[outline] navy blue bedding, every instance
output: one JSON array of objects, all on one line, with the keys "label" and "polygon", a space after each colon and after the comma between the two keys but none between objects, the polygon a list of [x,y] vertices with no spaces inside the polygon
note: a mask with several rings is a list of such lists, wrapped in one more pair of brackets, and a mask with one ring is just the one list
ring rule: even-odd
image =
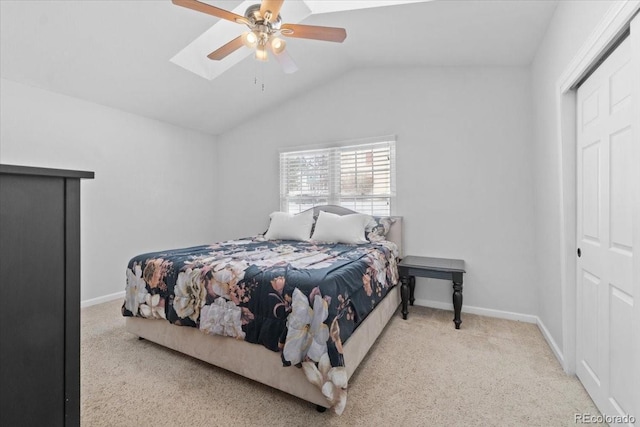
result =
[{"label": "navy blue bedding", "polygon": [[[293,241],[266,241],[260,238],[229,241],[210,245],[143,254],[130,259],[127,269],[126,298],[121,310],[123,315],[167,320],[173,324],[200,328],[205,333],[227,335],[282,352],[287,338],[287,320],[292,311],[293,290],[298,289],[309,301],[309,310],[322,305],[328,314],[324,323],[328,328],[327,351],[332,367],[344,366],[342,347],[354,330],[398,281],[396,261],[397,249],[390,242],[378,242],[359,245],[333,244]],[[300,360],[294,360],[294,364],[308,359],[303,353]],[[284,365],[290,363],[283,355]]]}]

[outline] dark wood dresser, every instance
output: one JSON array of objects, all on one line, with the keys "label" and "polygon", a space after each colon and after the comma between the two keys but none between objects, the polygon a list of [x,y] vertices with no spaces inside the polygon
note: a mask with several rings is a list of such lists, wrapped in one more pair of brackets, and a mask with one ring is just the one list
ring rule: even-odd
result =
[{"label": "dark wood dresser", "polygon": [[80,179],[93,179],[93,172],[38,168],[0,164],[0,426],[80,426]]}]

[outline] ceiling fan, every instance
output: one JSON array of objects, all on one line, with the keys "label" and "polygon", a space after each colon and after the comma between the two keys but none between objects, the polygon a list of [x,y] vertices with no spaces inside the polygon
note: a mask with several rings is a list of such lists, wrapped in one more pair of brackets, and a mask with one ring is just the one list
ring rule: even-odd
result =
[{"label": "ceiling fan", "polygon": [[[286,42],[277,35],[295,38],[312,39],[342,43],[346,37],[346,30],[342,28],[283,23],[279,12],[285,0],[264,0],[259,4],[249,6],[243,16],[196,0],[171,0],[174,4],[233,22],[246,25],[249,30],[207,55],[209,59],[219,61],[226,57],[243,46],[255,49],[255,58],[262,61],[267,61],[269,49],[280,62],[281,57],[285,57]],[[284,62],[290,59],[284,58]]]}]

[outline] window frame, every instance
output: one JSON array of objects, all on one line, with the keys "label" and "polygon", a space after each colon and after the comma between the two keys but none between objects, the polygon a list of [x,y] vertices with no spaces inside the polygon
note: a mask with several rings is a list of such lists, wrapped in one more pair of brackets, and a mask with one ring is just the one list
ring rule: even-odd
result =
[{"label": "window frame", "polygon": [[[395,210],[396,184],[396,135],[345,141],[331,144],[301,146],[281,149],[279,154],[280,194],[280,210],[292,213],[297,213],[314,206],[326,204],[342,206],[360,212],[378,216],[393,215]],[[385,148],[389,157],[388,166],[371,166],[371,173],[373,180],[371,193],[358,195],[350,194],[341,194],[341,164],[343,160],[342,153],[350,151],[371,151],[373,163],[376,159],[375,149]],[[301,195],[297,196],[291,194],[290,186],[294,181],[292,177],[292,169],[302,163],[299,159],[303,155],[307,155],[310,162],[322,162],[321,158],[325,156],[327,165],[325,169],[319,171],[318,175],[327,174],[326,181],[320,183],[323,189],[315,191],[309,188],[310,184],[303,179],[316,174],[299,174]],[[376,183],[380,185],[388,178],[388,192],[377,194],[373,192]],[[381,182],[376,182],[375,174],[384,167],[388,167],[388,177],[384,177]],[[375,199],[383,199],[388,208],[384,213],[381,209],[376,209]],[[358,199],[371,202],[371,209],[363,209],[363,204],[358,205]],[[354,203],[345,203],[344,199],[351,199]],[[290,209],[293,202],[298,208]],[[358,169],[356,165],[354,174],[358,175]],[[318,160],[312,159],[315,154]],[[305,195],[304,190],[309,190]]]}]

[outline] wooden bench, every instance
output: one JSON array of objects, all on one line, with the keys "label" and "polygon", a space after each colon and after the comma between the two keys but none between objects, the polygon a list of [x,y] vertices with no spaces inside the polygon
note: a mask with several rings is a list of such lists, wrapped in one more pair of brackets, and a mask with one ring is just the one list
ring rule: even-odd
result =
[{"label": "wooden bench", "polygon": [[455,328],[460,329],[461,319],[463,276],[465,272],[465,260],[437,258],[414,256],[409,255],[403,258],[398,266],[401,283],[402,310],[403,319],[406,319],[408,314],[408,305],[414,305],[415,277],[433,278],[438,279],[449,280],[453,282],[453,295],[454,317]]}]

